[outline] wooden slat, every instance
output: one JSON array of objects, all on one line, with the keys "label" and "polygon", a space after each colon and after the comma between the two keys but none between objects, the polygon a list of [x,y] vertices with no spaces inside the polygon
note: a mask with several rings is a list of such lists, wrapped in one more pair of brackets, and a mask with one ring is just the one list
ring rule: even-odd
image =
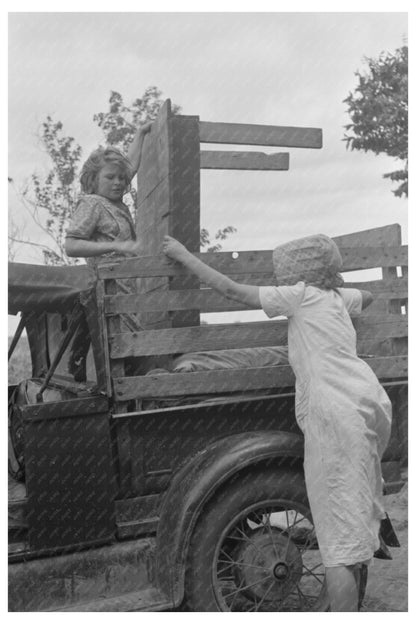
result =
[{"label": "wooden slat", "polygon": [[116,400],[123,400],[127,397],[132,398],[138,396],[142,398],[178,396],[184,395],[188,396],[214,393],[220,395],[227,392],[241,391],[245,390],[250,391],[278,387],[289,387],[294,385],[294,375],[290,366],[282,366],[280,367],[266,367],[246,369],[220,370],[189,373],[175,373],[157,376],[149,374],[144,377],[123,378],[114,380]]},{"label": "wooden slat", "polygon": [[[157,375],[149,374],[143,377],[129,377],[114,380],[116,399],[124,401],[136,398],[164,398],[172,396],[207,394],[213,393],[220,394],[228,392],[261,390],[288,387],[294,385],[294,375],[290,366],[279,366],[245,369],[225,370]],[[408,372],[407,357],[403,356],[394,356],[392,357],[380,357],[366,360],[379,379],[390,379],[406,377]]]},{"label": "wooden slat", "polygon": [[401,229],[399,224],[392,224],[390,225],[373,228],[339,236],[333,237],[333,239],[340,248],[349,247],[360,247],[397,246],[401,244]]},{"label": "wooden slat", "polygon": [[201,142],[212,143],[274,146],[279,147],[322,148],[322,129],[316,128],[289,127],[281,126],[260,125],[231,123],[220,123],[199,121],[199,136]]},{"label": "wooden slat", "polygon": [[136,356],[176,353],[183,353],[197,351],[254,347],[287,344],[287,321],[267,322],[261,323],[250,323],[234,325],[207,325],[199,327],[193,327],[139,332],[134,334],[126,333],[116,334],[110,338],[110,352],[112,358],[121,358],[131,356]]},{"label": "wooden slat", "polygon": [[[102,279],[110,279],[128,277],[134,277],[177,276],[189,273],[184,267],[167,259],[164,255],[128,259],[122,263],[108,266],[104,265],[98,268],[98,276]],[[238,252],[238,257],[233,258],[233,252],[198,253],[194,254],[207,264],[227,275],[269,273],[272,265],[272,251],[254,251]],[[372,268],[385,267],[407,266],[407,246],[398,246],[394,247],[342,248],[343,272]]]},{"label": "wooden slat", "polygon": [[200,169],[261,170],[289,170],[289,153],[283,153],[267,154],[260,152],[224,151],[210,151],[206,150],[200,152]]},{"label": "wooden slat", "polygon": [[[134,357],[211,350],[283,345],[287,344],[287,321],[267,321],[252,323],[207,325],[200,327],[191,327],[172,329],[151,330],[134,333],[119,333],[110,337],[110,354],[112,358]],[[353,323],[361,340],[378,339],[407,336],[407,317],[400,315],[381,315],[379,316],[369,316],[353,319]]]},{"label": "wooden slat", "polygon": [[342,271],[360,270],[369,268],[388,267],[394,267],[403,265],[407,265],[408,259],[408,250],[407,246],[386,247],[342,248],[341,253],[343,261],[343,266]]},{"label": "wooden slat", "polygon": [[[110,296],[105,297],[105,314],[114,314],[122,312],[128,313],[137,312],[185,310],[191,309],[198,310],[203,313],[255,309],[234,300],[227,299],[210,288],[193,290],[182,290],[163,292],[155,292],[147,294]],[[345,287],[349,287],[368,290],[373,293],[376,298],[388,300],[393,299],[406,300],[408,281],[405,277],[387,282],[381,280],[346,284]],[[274,278],[271,274],[268,278],[268,283],[273,283]]]}]

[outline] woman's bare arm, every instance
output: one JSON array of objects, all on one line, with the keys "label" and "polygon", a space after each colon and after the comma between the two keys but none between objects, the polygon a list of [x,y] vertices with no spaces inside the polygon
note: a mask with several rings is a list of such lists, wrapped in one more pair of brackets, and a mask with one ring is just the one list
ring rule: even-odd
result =
[{"label": "woman's bare arm", "polygon": [[260,287],[240,284],[210,267],[197,258],[175,239],[169,236],[164,236],[163,250],[166,255],[182,264],[198,277],[203,282],[226,297],[240,302],[254,308],[261,307],[259,292]]}]

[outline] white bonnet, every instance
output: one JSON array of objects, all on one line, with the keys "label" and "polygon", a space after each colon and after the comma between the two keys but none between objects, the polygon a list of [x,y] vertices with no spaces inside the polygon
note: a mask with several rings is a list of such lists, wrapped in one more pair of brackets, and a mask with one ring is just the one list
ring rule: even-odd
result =
[{"label": "white bonnet", "polygon": [[342,267],[342,258],[339,250],[335,242],[327,236],[322,234],[318,234],[299,239],[277,246],[273,252],[273,265],[275,275],[278,285],[293,285],[300,281],[310,284],[336,286],[342,286],[343,281],[339,272]]}]

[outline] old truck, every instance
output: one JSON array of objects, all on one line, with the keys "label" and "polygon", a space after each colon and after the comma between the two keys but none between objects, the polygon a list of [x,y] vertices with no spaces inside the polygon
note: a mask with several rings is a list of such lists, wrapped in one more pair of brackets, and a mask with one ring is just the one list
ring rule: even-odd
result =
[{"label": "old truck", "polygon": [[[201,151],[200,142],[318,148],[323,144],[319,129],[270,127],[202,122],[197,118],[172,114],[167,100],[146,141],[138,184],[138,228],[145,242],[147,255],[115,264],[103,263],[94,275],[88,267],[49,267],[14,264],[9,267],[9,312],[22,316],[9,350],[9,357],[25,329],[31,356],[33,376],[9,387],[9,611],[324,611],[329,609],[322,565],[307,498],[303,474],[303,440],[294,415],[294,375],[287,361],[287,321],[200,324],[200,313],[242,310],[241,304],[224,299],[160,254],[162,236],[169,232],[199,254],[199,168],[288,169],[288,154]],[[335,238],[342,252],[346,280],[357,271],[371,269],[355,286],[372,290],[376,300],[355,322],[359,352],[377,374],[391,398],[394,410],[392,436],[382,462],[386,493],[401,489],[400,467],[406,456],[407,324],[407,248],[401,244],[399,225],[390,225]],[[204,261],[236,279],[265,285],[273,284],[271,251],[203,253]],[[360,589],[366,589],[364,571]]]}]

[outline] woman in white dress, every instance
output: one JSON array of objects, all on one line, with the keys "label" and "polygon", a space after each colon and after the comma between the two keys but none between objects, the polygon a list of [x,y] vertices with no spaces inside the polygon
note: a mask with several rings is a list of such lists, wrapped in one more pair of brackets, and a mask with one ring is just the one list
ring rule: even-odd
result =
[{"label": "woman in white dress", "polygon": [[358,611],[357,569],[360,564],[368,563],[379,546],[379,526],[383,517],[381,459],[389,439],[391,424],[391,402],[372,370],[356,353],[356,335],[350,318],[372,302],[372,294],[366,291],[342,288],[343,281],[340,273],[342,259],[336,244],[325,235],[316,235],[282,245],[274,250],[273,261],[278,287],[262,287],[239,284],[204,264],[172,237],[165,237],[163,249],[166,255],[181,263],[208,285],[226,296],[254,307],[261,307],[269,317],[285,315],[288,319],[289,361],[296,375],[296,418],[305,438],[304,468],[307,491],[326,574],[327,587],[332,611]]}]

